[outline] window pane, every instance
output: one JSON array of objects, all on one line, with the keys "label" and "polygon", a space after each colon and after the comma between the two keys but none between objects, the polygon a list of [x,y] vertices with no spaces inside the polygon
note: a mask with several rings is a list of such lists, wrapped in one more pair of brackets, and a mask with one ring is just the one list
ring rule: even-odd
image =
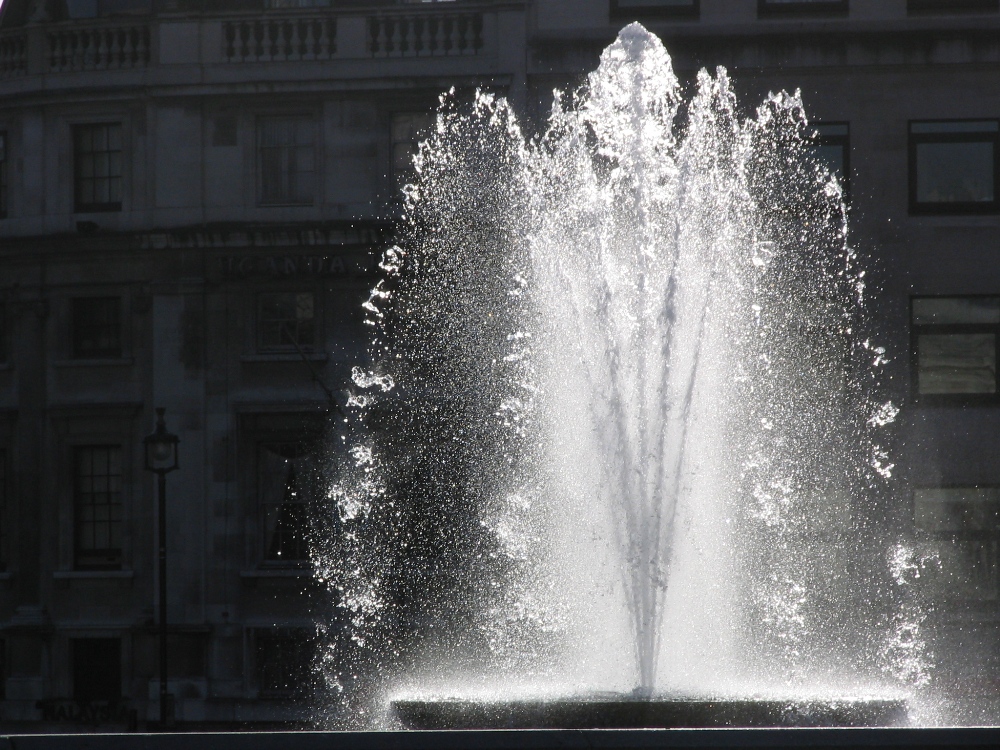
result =
[{"label": "window pane", "polygon": [[933,599],[951,599],[996,600],[998,596],[998,578],[997,561],[999,544],[997,539],[952,539],[939,542],[934,545],[937,565],[928,565],[924,571],[926,591]]},{"label": "window pane", "polygon": [[107,150],[111,152],[121,152],[122,148],[121,131],[121,124],[113,124],[106,127],[106,134]]},{"label": "window pane", "polygon": [[116,358],[121,356],[120,298],[115,297],[105,298],[82,298],[73,300],[72,316],[73,338],[73,357],[78,358]]},{"label": "window pane", "polygon": [[844,123],[817,123],[812,126],[817,134],[822,137],[831,136],[849,136],[849,126]]},{"label": "window pane", "polygon": [[912,299],[912,323],[917,325],[940,324],[1000,324],[1000,297],[924,297]]},{"label": "window pane", "polygon": [[1000,131],[1000,122],[989,120],[985,121],[951,121],[931,122],[911,123],[911,133],[962,133],[995,132]]},{"label": "window pane", "polygon": [[74,180],[75,210],[118,210],[121,206],[122,152],[122,136],[120,123],[77,126],[74,131]]},{"label": "window pane", "polygon": [[121,640],[116,638],[80,638],[71,640],[71,652],[73,683],[73,697],[75,701],[85,704],[94,701],[115,701],[121,698]]},{"label": "window pane", "polygon": [[391,135],[392,139],[391,152],[393,175],[398,188],[413,179],[413,157],[418,151],[419,143],[428,137],[436,123],[436,113],[418,112],[416,113],[398,113],[393,116],[391,127]]},{"label": "window pane", "polygon": [[304,116],[261,118],[258,122],[258,196],[261,204],[311,204],[314,198],[314,179],[315,161],[313,143],[315,136],[315,126],[313,118]]},{"label": "window pane", "polygon": [[311,320],[314,315],[314,299],[312,293],[301,293],[295,295],[296,304],[295,313],[296,320]]},{"label": "window pane", "polygon": [[120,568],[121,562],[121,472],[121,448],[117,446],[96,446],[75,448],[74,546],[75,564],[78,569],[109,569]]},{"label": "window pane", "polygon": [[819,162],[825,166],[831,173],[836,175],[840,181],[843,181],[844,175],[845,153],[845,147],[838,144],[836,145],[821,145],[814,147],[814,153]]},{"label": "window pane", "polygon": [[6,216],[7,206],[7,140],[5,132],[0,131],[0,217]]},{"label": "window pane", "polygon": [[617,4],[620,9],[641,8],[670,7],[694,7],[696,0],[618,0]]},{"label": "window pane", "polygon": [[268,561],[300,563],[309,559],[309,551],[307,541],[308,527],[307,502],[309,495],[310,467],[307,451],[308,445],[304,443],[270,443],[260,445],[258,453],[258,491],[263,547],[263,559]]},{"label": "window pane", "polygon": [[994,334],[925,334],[918,336],[918,392],[922,394],[991,394],[996,392],[996,351]]},{"label": "window pane", "polygon": [[290,696],[308,689],[315,681],[315,674],[312,668],[313,659],[316,652],[315,634],[307,630],[290,628],[271,631],[257,631],[255,635],[256,647],[257,680],[261,694],[267,696]]},{"label": "window pane", "polygon": [[919,529],[932,532],[983,532],[1000,530],[1000,488],[985,488],[965,487],[963,488],[937,488],[916,490],[914,494],[914,522]]},{"label": "window pane", "polygon": [[260,294],[258,305],[258,347],[261,351],[274,350],[295,350],[299,348],[312,348],[316,342],[315,327],[315,298],[312,292],[283,292]]},{"label": "window pane", "polygon": [[947,203],[958,202],[965,203],[994,201],[994,148],[992,142],[972,142],[968,143],[920,143],[916,145],[917,201],[923,203]]}]

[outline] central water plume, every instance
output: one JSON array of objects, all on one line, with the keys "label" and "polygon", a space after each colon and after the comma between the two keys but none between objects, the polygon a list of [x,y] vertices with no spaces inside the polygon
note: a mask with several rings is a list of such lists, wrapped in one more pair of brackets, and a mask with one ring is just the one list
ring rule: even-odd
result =
[{"label": "central water plume", "polygon": [[772,95],[749,121],[740,119],[725,71],[698,75],[696,94],[685,103],[661,41],[634,23],[602,55],[600,67],[574,97],[557,96],[544,135],[526,141],[508,104],[481,93],[469,107],[445,96],[435,129],[415,160],[419,178],[407,191],[406,223],[381,264],[385,274],[366,306],[374,333],[371,366],[359,369],[340,438],[350,459],[331,486],[333,510],[317,539],[315,562],[349,620],[327,653],[328,674],[344,695],[373,695],[395,683],[454,691],[462,681],[493,685],[497,693],[631,691],[635,694],[805,691],[882,676],[898,656],[887,633],[894,597],[878,523],[879,493],[892,468],[874,436],[896,411],[872,397],[881,352],[861,337],[863,276],[847,243],[844,207],[837,179],[811,157],[807,125],[797,96]]}]

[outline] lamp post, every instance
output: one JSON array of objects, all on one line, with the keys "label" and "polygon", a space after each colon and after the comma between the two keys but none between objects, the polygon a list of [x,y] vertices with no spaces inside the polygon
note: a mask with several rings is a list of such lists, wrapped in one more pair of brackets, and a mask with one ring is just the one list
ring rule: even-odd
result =
[{"label": "lamp post", "polygon": [[159,700],[161,728],[166,726],[168,716],[167,677],[167,652],[166,525],[166,474],[178,468],[178,436],[168,432],[164,420],[165,408],[156,408],[157,420],[154,431],[144,438],[145,469],[156,474],[158,479],[158,553],[159,575],[159,675],[160,679]]}]

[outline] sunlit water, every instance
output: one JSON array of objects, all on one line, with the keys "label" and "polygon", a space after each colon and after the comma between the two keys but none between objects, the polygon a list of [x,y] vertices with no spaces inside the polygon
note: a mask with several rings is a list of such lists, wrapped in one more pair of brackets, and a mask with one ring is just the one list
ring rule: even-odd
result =
[{"label": "sunlit water", "polygon": [[922,614],[907,598],[907,553],[881,521],[893,467],[879,435],[897,411],[876,394],[883,353],[865,335],[864,276],[850,247],[840,185],[811,155],[808,125],[798,95],[774,94],[749,118],[739,114],[726,72],[700,73],[686,100],[661,41],[634,23],[602,54],[600,67],[577,94],[557,94],[544,133],[528,140],[506,101],[481,93],[469,104],[444,96],[436,130],[421,148],[398,245],[385,252],[382,278],[366,306],[373,337],[371,362],[357,368],[345,418],[338,419],[327,509],[316,527],[314,560],[343,617],[330,625],[323,661],[334,721],[373,726],[385,720],[378,708],[389,694],[493,697],[626,695],[798,696],[901,695],[926,681],[930,663],[920,630]]}]

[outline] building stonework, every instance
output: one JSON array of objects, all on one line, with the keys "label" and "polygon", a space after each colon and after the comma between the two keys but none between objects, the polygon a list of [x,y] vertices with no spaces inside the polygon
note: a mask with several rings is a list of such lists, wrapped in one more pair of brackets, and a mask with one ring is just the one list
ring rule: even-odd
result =
[{"label": "building stonework", "polygon": [[578,86],[622,25],[637,19],[663,38],[683,79],[701,67],[727,66],[744,107],[755,106],[770,90],[799,89],[849,187],[853,241],[872,262],[872,292],[889,356],[890,395],[901,406],[896,515],[884,521],[906,538],[947,547],[948,581],[939,581],[932,624],[943,643],[983,655],[977,663],[941,672],[960,696],[996,694],[1000,482],[997,359],[1000,348],[1000,168],[1000,111],[989,94],[1000,88],[1000,13],[995,2],[950,3],[915,0],[633,2],[629,0],[313,0],[4,0],[0,25],[0,724],[25,731],[156,726],[158,702],[155,476],[144,470],[142,443],[160,406],[180,443],[180,469],[167,478],[171,691],[176,721],[189,726],[228,728],[295,725],[310,720],[291,683],[314,622],[335,616],[325,591],[311,579],[292,490],[366,346],[360,310],[399,212],[398,191],[422,128],[442,91],[486,89],[508,96],[529,123],[545,117],[552,89]]}]

